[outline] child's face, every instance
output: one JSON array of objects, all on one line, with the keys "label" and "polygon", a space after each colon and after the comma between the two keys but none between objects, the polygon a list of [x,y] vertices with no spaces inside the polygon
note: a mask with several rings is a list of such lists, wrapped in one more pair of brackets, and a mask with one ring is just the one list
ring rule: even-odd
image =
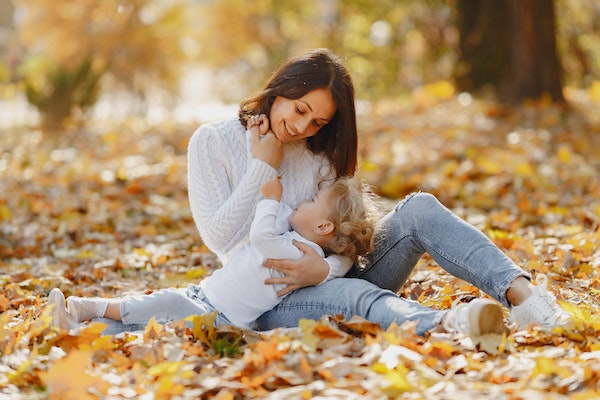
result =
[{"label": "child's face", "polygon": [[330,220],[330,217],[332,213],[330,204],[331,190],[331,185],[319,191],[313,198],[304,200],[294,211],[289,220],[292,229],[299,233],[310,240],[312,233],[319,225]]}]

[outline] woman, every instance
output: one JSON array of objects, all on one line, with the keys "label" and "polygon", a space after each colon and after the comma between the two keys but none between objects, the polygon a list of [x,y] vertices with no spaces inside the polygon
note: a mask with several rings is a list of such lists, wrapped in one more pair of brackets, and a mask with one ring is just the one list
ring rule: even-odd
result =
[{"label": "woman", "polygon": [[[191,138],[188,150],[188,190],[192,214],[203,241],[224,263],[235,250],[246,244],[254,210],[260,198],[260,185],[274,174],[283,174],[284,202],[293,206],[316,193],[318,182],[329,177],[353,175],[357,168],[357,133],[353,85],[350,75],[337,56],[326,49],[315,49],[288,60],[270,78],[262,92],[240,104],[239,120],[223,121],[202,125]],[[300,260],[267,260],[264,266],[281,271],[286,277],[266,280],[267,284],[287,284],[278,294],[289,294],[278,306],[262,315],[257,322],[258,329],[297,325],[299,318],[317,319],[326,314],[358,315],[385,327],[408,320],[418,321],[417,333],[438,329],[446,311],[434,310],[399,298],[395,293],[403,285],[421,256],[426,252],[446,271],[475,285],[512,310],[511,317],[524,327],[532,322],[548,328],[566,322],[569,316],[561,310],[553,296],[545,290],[545,282],[533,287],[529,275],[510,260],[482,233],[453,214],[428,193],[417,193],[404,198],[383,220],[378,243],[364,268],[353,266],[345,278],[327,280],[328,273],[349,260],[332,256],[324,260],[308,247],[297,245],[306,255]],[[245,136],[247,122],[251,115],[267,114],[271,130],[260,136]],[[453,327],[473,318],[474,307],[458,307],[446,320]]]}]

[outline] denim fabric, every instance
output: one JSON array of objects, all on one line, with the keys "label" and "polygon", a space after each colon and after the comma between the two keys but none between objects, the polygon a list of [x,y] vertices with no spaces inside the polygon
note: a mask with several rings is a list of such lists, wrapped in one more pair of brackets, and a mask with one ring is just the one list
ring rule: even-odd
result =
[{"label": "denim fabric", "polygon": [[[108,324],[103,334],[110,335],[122,332],[143,330],[153,316],[158,323],[164,324],[182,319],[192,315],[200,315],[216,311],[205,296],[200,286],[191,284],[186,288],[172,288],[160,290],[148,295],[136,295],[123,297],[120,306],[122,322],[103,318],[93,319]],[[218,313],[215,321],[215,325],[231,323],[222,313]]]},{"label": "denim fabric", "polygon": [[437,326],[447,310],[436,310],[406,299],[401,298],[392,291],[380,288],[366,280],[347,278],[336,278],[317,286],[303,288],[293,292],[283,299],[281,303],[272,310],[265,313],[257,321],[257,329],[266,330],[281,327],[290,327],[297,326],[299,319],[305,318],[317,320],[325,315],[341,315],[347,319],[357,315],[386,328],[393,322],[400,324],[406,321],[417,321],[416,333],[421,335]]},{"label": "denim fabric", "polygon": [[347,317],[358,315],[386,327],[393,321],[400,323],[409,320],[418,320],[417,333],[422,333],[434,327],[441,319],[440,311],[435,311],[394,295],[407,280],[421,256],[426,252],[447,272],[476,286],[503,304],[509,306],[505,293],[513,280],[520,276],[531,277],[515,264],[479,230],[461,219],[444,206],[432,195],[425,193],[414,193],[403,200],[387,215],[383,218],[376,249],[370,256],[366,267],[362,270],[355,266],[346,274],[346,278],[335,279],[319,286],[299,289],[284,299],[278,306],[262,315],[257,322],[258,329],[270,329],[280,326],[295,326],[300,318],[317,319],[326,314],[341,314]]}]

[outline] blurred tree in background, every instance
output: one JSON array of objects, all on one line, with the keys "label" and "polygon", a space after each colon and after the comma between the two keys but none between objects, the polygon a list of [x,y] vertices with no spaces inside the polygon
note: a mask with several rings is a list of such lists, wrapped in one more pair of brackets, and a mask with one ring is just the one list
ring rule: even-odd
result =
[{"label": "blurred tree in background", "polygon": [[[14,35],[14,24],[12,16],[14,12],[14,5],[9,1],[0,1],[0,83],[9,81],[11,77],[10,58],[11,60],[11,44],[14,43],[13,37]],[[2,55],[6,55],[3,58]]]},{"label": "blurred tree in background", "polygon": [[460,36],[460,59],[458,63],[456,80],[460,90],[468,91],[479,90],[488,85],[492,87],[499,99],[505,102],[518,104],[527,99],[537,99],[548,95],[554,102],[563,102],[562,85],[562,71],[557,53],[554,4],[553,0],[508,0],[504,1],[488,0],[473,1],[469,0],[458,0],[457,5],[458,16],[457,20]]},{"label": "blurred tree in background", "polygon": [[446,2],[439,0],[415,2],[380,1],[375,5],[369,0],[293,0],[282,2],[275,0],[265,0],[249,3],[242,0],[223,0],[202,2],[200,15],[204,17],[200,38],[202,58],[215,68],[227,66],[237,73],[246,73],[245,77],[251,77],[250,90],[256,90],[283,60],[303,49],[313,47],[329,47],[344,58],[362,95],[372,99],[403,93],[428,81],[433,81],[449,75],[456,56],[452,51],[457,39],[455,27],[450,23],[452,11]]},{"label": "blurred tree in background", "polygon": [[562,86],[588,87],[599,85],[600,67],[600,4],[594,0],[480,0],[369,1],[365,0],[201,0],[127,0],[111,1],[89,0],[12,0],[18,15],[16,26],[25,54],[19,68],[23,90],[45,118],[45,125],[55,126],[93,105],[99,93],[109,93],[124,88],[143,99],[155,87],[167,88],[175,99],[179,95],[175,89],[185,69],[210,68],[212,84],[217,90],[215,101],[237,102],[259,88],[281,61],[304,48],[329,47],[344,59],[354,78],[359,98],[375,101],[387,98],[396,99],[429,87],[447,98],[457,90],[474,91],[489,88],[498,99],[517,103],[526,98],[538,98],[547,93],[555,101],[562,101]]},{"label": "blurred tree in background", "polygon": [[43,118],[42,123],[46,129],[58,129],[75,112],[83,111],[96,102],[101,78],[108,73],[115,82],[136,93],[141,93],[153,86],[166,85],[170,90],[178,80],[180,66],[183,60],[183,53],[177,44],[182,36],[181,28],[185,12],[183,3],[160,3],[150,0],[134,0],[121,2],[90,0],[15,0],[25,13],[18,33],[28,53],[20,68],[28,100],[39,109]]}]

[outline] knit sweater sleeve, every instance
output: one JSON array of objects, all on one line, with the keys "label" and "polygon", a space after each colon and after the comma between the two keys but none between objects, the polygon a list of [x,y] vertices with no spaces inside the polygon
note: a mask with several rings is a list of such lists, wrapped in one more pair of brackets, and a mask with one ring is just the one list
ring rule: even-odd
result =
[{"label": "knit sweater sleeve", "polygon": [[268,164],[250,157],[243,126],[233,121],[227,123],[204,124],[193,134],[188,146],[188,195],[193,218],[204,243],[222,259],[230,251],[245,240],[249,233],[257,202],[261,199],[260,185],[276,173]]}]

